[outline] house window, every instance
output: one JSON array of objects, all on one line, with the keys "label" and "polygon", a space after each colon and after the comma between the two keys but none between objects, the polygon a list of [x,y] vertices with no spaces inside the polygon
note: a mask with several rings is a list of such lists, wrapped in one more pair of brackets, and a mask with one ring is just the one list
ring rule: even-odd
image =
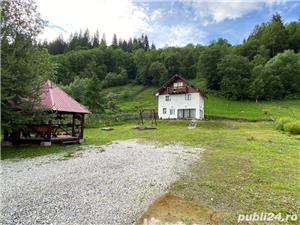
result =
[{"label": "house window", "polygon": [[185,94],[185,100],[191,100],[191,94]]},{"label": "house window", "polygon": [[167,110],[166,108],[163,108],[163,114],[166,114]]},{"label": "house window", "polygon": [[174,115],[175,113],[175,109],[170,109],[170,115]]},{"label": "house window", "polygon": [[175,83],[174,84],[174,89],[183,87],[183,82],[177,82]]},{"label": "house window", "polygon": [[167,95],[166,97],[165,95],[165,100],[168,101],[172,100],[169,98],[171,97]]}]

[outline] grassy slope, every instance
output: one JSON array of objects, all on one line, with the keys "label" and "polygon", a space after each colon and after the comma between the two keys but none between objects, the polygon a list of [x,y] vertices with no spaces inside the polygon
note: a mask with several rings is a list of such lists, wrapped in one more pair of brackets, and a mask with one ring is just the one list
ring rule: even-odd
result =
[{"label": "grassy slope", "polygon": [[[288,116],[292,116],[296,117],[300,119],[300,100],[285,100],[267,101],[263,101],[256,103],[252,101],[236,101],[228,100],[222,97],[211,94],[205,99],[205,111],[206,115],[213,116],[217,116],[233,118],[260,119],[269,119],[270,117],[266,112],[270,113],[276,117]],[[148,89],[131,99],[118,99],[118,105],[121,111],[126,112],[135,112],[137,106],[141,106],[146,109],[157,109],[157,99],[155,95],[157,88],[153,87],[149,87]],[[110,89],[110,91],[120,92],[125,91],[131,94],[143,87],[139,86],[128,87],[124,86],[119,91],[118,88]]]},{"label": "grassy slope", "polygon": [[[114,126],[115,130],[108,132],[101,131],[97,128],[86,129],[86,144],[102,144],[115,140],[135,138],[143,138],[167,143],[180,142],[193,146],[206,148],[201,160],[194,164],[191,175],[175,183],[171,188],[171,192],[186,197],[205,207],[230,212],[229,222],[235,224],[237,213],[267,212],[282,213],[294,213],[299,205],[299,171],[300,136],[292,136],[273,130],[273,123],[248,123],[213,121],[207,121],[199,122],[196,129],[186,129],[187,121],[159,121],[158,130],[152,131],[141,131],[133,130],[134,124],[129,122],[122,125]],[[2,148],[2,157],[29,156],[55,152],[68,152],[80,149],[76,146],[55,146],[48,148],[37,147],[33,148]]]}]

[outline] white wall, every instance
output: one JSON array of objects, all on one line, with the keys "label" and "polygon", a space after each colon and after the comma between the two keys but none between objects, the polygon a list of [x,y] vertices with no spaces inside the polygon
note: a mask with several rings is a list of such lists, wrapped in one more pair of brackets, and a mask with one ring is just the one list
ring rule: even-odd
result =
[{"label": "white wall", "polygon": [[[166,101],[164,97],[168,95],[159,95],[158,98],[158,117],[162,119],[176,119],[177,117],[178,109],[196,109],[196,119],[204,119],[204,100],[200,93],[190,93],[191,95],[191,100],[185,100],[185,94],[175,94],[169,95],[171,100],[170,101]],[[170,115],[170,109],[174,109],[175,110],[175,114],[174,115]],[[163,108],[167,108],[166,114],[163,114]],[[202,114],[201,112],[200,110],[202,110]]]}]

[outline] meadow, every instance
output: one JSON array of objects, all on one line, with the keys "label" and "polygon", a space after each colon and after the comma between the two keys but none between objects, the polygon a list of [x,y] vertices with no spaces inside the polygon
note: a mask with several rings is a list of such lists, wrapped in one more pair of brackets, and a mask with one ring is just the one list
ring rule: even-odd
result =
[{"label": "meadow", "polygon": [[[111,131],[101,131],[99,128],[108,124],[93,124],[85,129],[85,145],[102,145],[113,141],[137,138],[169,145],[180,143],[184,145],[204,148],[205,150],[201,155],[201,159],[192,165],[191,173],[173,184],[170,188],[171,193],[192,201],[200,206],[227,213],[226,222],[234,224],[239,213],[262,212],[280,213],[283,215],[296,213],[300,206],[299,174],[300,135],[292,135],[276,130],[274,122],[253,122],[221,121],[214,120],[200,121],[195,129],[187,129],[188,121],[158,121],[157,130],[141,131],[133,129],[136,125],[136,121],[129,120],[115,122],[110,120],[109,125],[115,129]],[[230,118],[240,118],[252,120],[263,120],[285,116],[300,118],[300,100],[288,100],[261,102],[239,101],[229,101],[215,94],[209,94],[205,102],[206,115]],[[104,89],[103,95],[112,92],[117,95],[117,105],[121,113],[136,112],[137,106],[146,109],[156,108],[156,99],[154,95],[156,88],[145,88],[137,85]],[[72,158],[73,153],[82,149],[82,145],[53,145],[49,147],[42,147],[35,145],[24,145],[17,147],[3,147],[1,153],[1,159],[13,159],[33,157],[56,153],[61,153],[66,160]],[[151,126],[150,121],[146,119],[146,126]]]},{"label": "meadow", "polygon": [[[299,175],[300,136],[287,134],[274,129],[274,124],[269,122],[252,123],[248,122],[216,121],[199,121],[196,129],[187,129],[187,121],[159,121],[157,129],[149,131],[140,131],[133,129],[136,125],[134,121],[126,121],[113,126],[114,130],[110,131],[102,131],[98,128],[89,128],[85,129],[86,141],[84,145],[94,144],[99,145],[113,141],[136,138],[142,138],[149,141],[157,141],[163,144],[181,143],[188,146],[200,147],[206,149],[201,155],[201,159],[192,166],[190,175],[184,177],[172,185],[170,192],[184,197],[204,207],[226,212],[230,215],[226,220],[233,224],[238,213],[255,212],[269,212],[287,214],[295,213],[300,206]],[[81,145],[70,145],[66,146],[54,145],[52,147],[26,146],[2,148],[1,159],[24,157],[31,157],[60,152],[68,159],[72,157],[72,153],[81,149]]]},{"label": "meadow", "polygon": [[[287,116],[294,117],[300,119],[300,99],[292,100],[283,100],[261,101],[257,102],[248,100],[244,101],[237,101],[229,100],[215,93],[208,93],[205,100],[205,115],[207,116],[231,118],[232,119],[236,118],[254,120],[267,120]],[[157,109],[157,99],[154,95],[158,89],[157,87],[149,87],[143,90],[143,86],[137,85],[126,85],[123,86],[104,89],[103,93],[104,95],[110,92],[112,92],[118,96],[116,103],[119,108],[119,112],[137,112],[137,107],[141,107],[145,109]],[[140,93],[138,92],[144,90]]]}]

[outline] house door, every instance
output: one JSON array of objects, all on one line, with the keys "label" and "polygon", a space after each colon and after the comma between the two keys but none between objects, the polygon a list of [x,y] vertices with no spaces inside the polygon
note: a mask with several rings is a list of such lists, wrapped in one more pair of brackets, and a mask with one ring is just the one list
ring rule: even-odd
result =
[{"label": "house door", "polygon": [[178,109],[178,113],[177,114],[179,119],[185,118],[183,117],[184,113],[183,115],[183,109]]},{"label": "house door", "polygon": [[196,109],[178,109],[178,117],[179,119],[183,119],[184,117],[184,119],[195,118],[196,116]]},{"label": "house door", "polygon": [[195,118],[196,116],[196,109],[189,109],[189,118]]}]

